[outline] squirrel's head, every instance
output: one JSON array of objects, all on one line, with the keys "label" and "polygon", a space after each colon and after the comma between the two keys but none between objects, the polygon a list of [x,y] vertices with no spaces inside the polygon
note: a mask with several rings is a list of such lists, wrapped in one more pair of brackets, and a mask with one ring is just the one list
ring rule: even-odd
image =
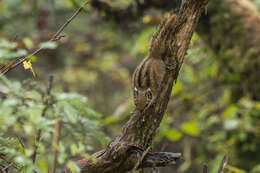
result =
[{"label": "squirrel's head", "polygon": [[146,108],[151,101],[153,97],[152,90],[151,92],[150,88],[146,89],[140,89],[134,88],[134,102],[138,110],[141,112]]}]

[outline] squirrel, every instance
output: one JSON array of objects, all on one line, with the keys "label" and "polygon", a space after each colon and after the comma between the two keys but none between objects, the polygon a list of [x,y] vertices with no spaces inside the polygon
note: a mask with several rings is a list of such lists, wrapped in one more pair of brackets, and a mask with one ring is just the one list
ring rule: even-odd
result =
[{"label": "squirrel", "polygon": [[148,107],[152,100],[156,98],[158,94],[160,86],[167,69],[172,69],[176,68],[177,64],[173,64],[169,65],[165,64],[164,60],[167,56],[171,56],[168,44],[173,39],[169,39],[172,33],[173,26],[175,22],[177,16],[176,12],[168,18],[164,19],[159,28],[155,33],[152,38],[150,45],[149,54],[137,67],[134,72],[132,76],[132,84],[134,100],[137,109],[141,112],[147,107]]}]

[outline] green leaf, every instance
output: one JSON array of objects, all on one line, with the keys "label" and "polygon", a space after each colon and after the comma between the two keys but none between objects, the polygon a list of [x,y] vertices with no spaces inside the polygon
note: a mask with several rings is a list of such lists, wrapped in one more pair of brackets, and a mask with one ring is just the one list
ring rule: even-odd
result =
[{"label": "green leaf", "polygon": [[0,39],[0,49],[4,49],[2,48],[9,49],[14,49],[17,45],[18,44],[9,41],[5,39]]},{"label": "green leaf", "polygon": [[181,132],[174,129],[170,130],[169,129],[166,133],[166,137],[172,141],[177,141],[181,139],[182,135],[182,133]]},{"label": "green leaf", "polygon": [[76,145],[74,144],[73,143],[70,147],[70,150],[72,155],[76,155],[78,153],[78,149]]},{"label": "green leaf", "polygon": [[190,122],[186,123],[183,123],[181,127],[181,128],[183,131],[185,133],[192,136],[198,136],[200,133],[200,131],[196,123],[194,122]]},{"label": "green leaf", "polygon": [[43,49],[54,49],[58,46],[57,45],[56,43],[52,41],[47,41],[49,42],[44,42],[39,45],[40,48]]},{"label": "green leaf", "polygon": [[79,173],[80,171],[80,169],[75,162],[69,161],[67,164],[67,166],[70,170],[72,173]]},{"label": "green leaf", "polygon": [[196,41],[197,37],[197,34],[194,32],[191,39],[190,44],[190,46],[193,46],[195,41]]},{"label": "green leaf", "polygon": [[31,39],[27,37],[23,39],[23,42],[28,49],[32,49],[33,47],[33,43]]},{"label": "green leaf", "polygon": [[32,92],[26,92],[25,95],[26,97],[32,99],[36,101],[41,101],[42,97],[40,93],[34,90],[30,91]]},{"label": "green leaf", "polygon": [[183,87],[181,82],[177,80],[178,81],[174,84],[173,89],[171,95],[172,96],[176,95],[177,94],[182,91]]},{"label": "green leaf", "polygon": [[74,123],[76,123],[77,119],[77,113],[76,109],[73,108],[69,103],[65,103],[64,106],[64,112],[66,116],[69,120],[69,122]]},{"label": "green leaf", "polygon": [[231,105],[229,106],[224,110],[223,115],[225,118],[232,117],[236,114],[237,110],[237,109],[236,105]]}]

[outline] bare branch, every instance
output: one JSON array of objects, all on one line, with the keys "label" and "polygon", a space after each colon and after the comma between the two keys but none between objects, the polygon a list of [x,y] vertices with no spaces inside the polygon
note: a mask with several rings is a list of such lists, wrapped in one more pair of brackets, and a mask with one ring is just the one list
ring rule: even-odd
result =
[{"label": "bare branch", "polygon": [[222,160],[218,170],[218,173],[224,173],[224,170],[227,164],[227,160],[228,160],[226,155],[225,155]]},{"label": "bare branch", "polygon": [[4,158],[5,154],[0,153],[0,158],[6,162],[10,164],[12,163],[12,166],[18,170],[22,169],[24,167],[20,167],[20,169],[14,162],[10,162],[6,159]]},{"label": "bare branch", "polygon": [[11,163],[4,168],[3,167],[3,171],[4,171],[11,167],[12,165],[13,167],[13,162]]},{"label": "bare branch", "polygon": [[[16,59],[12,61],[8,64],[3,66],[0,66],[0,73],[5,74],[9,71],[17,66],[26,60],[27,60],[32,56],[36,54],[42,50],[43,49],[45,49],[41,47],[37,49],[30,54],[26,56]],[[89,2],[90,1],[86,1],[69,19],[65,22],[51,38],[49,41],[57,41],[63,37],[65,36],[59,36],[61,33],[66,27],[82,10]]]},{"label": "bare branch", "polygon": [[55,33],[51,39],[51,41],[55,40],[59,35],[71,21],[77,16],[80,12],[89,2],[90,1],[86,1],[72,16],[67,20],[67,22],[63,24],[59,30]]},{"label": "bare branch", "polygon": [[[150,168],[171,166],[175,164],[181,157],[181,153],[162,152],[148,153],[149,149],[145,151],[140,148],[133,146],[127,146],[124,151],[125,152],[127,156],[126,157],[128,158],[123,158],[126,160],[122,160],[122,162],[126,161],[127,163],[127,159],[131,158],[138,161],[140,160],[140,156],[144,156],[143,159],[137,167],[136,169],[143,168]],[[89,172],[85,170],[84,171],[83,169],[86,169],[87,166],[92,167],[92,166],[89,162],[90,159],[86,158],[77,162],[80,167],[82,171],[80,172]],[[106,150],[101,150],[101,151],[94,154],[95,157],[98,158],[102,157],[105,151]],[[108,162],[107,165],[107,169],[114,166],[114,163]],[[71,173],[69,169],[65,169],[65,170],[58,172],[61,173]],[[104,167],[102,171],[101,167],[96,173],[103,173],[103,172],[105,168]],[[121,170],[114,170],[114,172],[112,173],[116,172],[123,173],[119,171]],[[135,165],[133,166],[136,166],[136,162]],[[92,170],[89,171],[92,172]],[[90,168],[93,169],[95,168]]]}]

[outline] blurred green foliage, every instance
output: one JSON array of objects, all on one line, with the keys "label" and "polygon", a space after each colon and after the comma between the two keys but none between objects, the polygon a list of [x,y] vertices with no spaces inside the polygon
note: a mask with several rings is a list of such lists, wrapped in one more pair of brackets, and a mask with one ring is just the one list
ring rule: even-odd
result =
[{"label": "blurred green foliage", "polygon": [[[24,83],[10,81],[2,76],[0,88],[1,92],[0,103],[0,130],[1,134],[0,141],[0,152],[5,155],[6,162],[10,162],[15,161],[16,165],[20,165],[16,167],[23,167],[22,172],[31,172],[35,169],[40,172],[47,172],[47,166],[51,164],[52,155],[49,149],[50,147],[54,130],[54,125],[59,118],[62,123],[62,129],[61,138],[56,149],[59,151],[58,162],[60,164],[65,164],[69,157],[89,157],[88,153],[98,148],[104,147],[108,143],[109,139],[102,131],[102,124],[100,123],[101,115],[89,107],[87,98],[86,97],[76,93],[64,93],[54,92],[49,96],[45,93],[46,88],[38,82],[31,81],[27,81]],[[38,147],[38,158],[35,166],[33,165],[30,156],[32,155],[36,136],[38,130],[42,130],[42,134],[40,142],[36,144]],[[48,106],[44,103],[46,99],[50,99],[50,105]],[[47,106],[47,112],[43,111]],[[72,164],[71,162],[67,162],[67,164]]]},{"label": "blurred green foliage", "polygon": [[[0,63],[4,63],[11,58],[19,57],[41,46],[47,48],[31,58],[34,67],[39,77],[35,80],[30,73],[21,68],[16,68],[0,79],[0,168],[4,168],[11,163],[15,163],[14,171],[19,172],[19,167],[24,172],[47,172],[48,167],[52,162],[52,155],[50,149],[55,124],[57,120],[62,120],[62,129],[61,138],[57,147],[59,168],[66,165],[75,173],[78,169],[73,161],[86,157],[90,154],[106,146],[111,138],[119,134],[123,124],[127,121],[133,108],[130,79],[135,66],[148,54],[149,41],[156,27],[141,20],[126,25],[116,21],[106,21],[101,18],[107,15],[102,11],[97,11],[90,6],[71,23],[64,31],[66,37],[62,39],[56,44],[46,42],[83,1],[77,0],[34,1],[24,0],[1,0],[0,5]],[[205,162],[209,164],[210,173],[215,173],[224,154],[228,155],[229,159],[227,171],[238,173],[246,172],[255,173],[260,172],[260,101],[253,99],[248,91],[236,94],[233,88],[239,88],[242,81],[240,70],[246,68],[246,56],[237,54],[240,43],[244,41],[242,36],[237,48],[229,49],[229,43],[233,41],[227,37],[221,46],[222,54],[215,54],[201,38],[195,32],[178,80],[174,87],[167,112],[162,122],[154,143],[154,150],[162,150],[182,152],[186,161],[178,167],[162,169],[161,172],[192,172],[199,172]],[[41,142],[37,143],[38,149],[37,160],[35,165],[31,162],[36,133],[40,128],[42,132]],[[111,1],[106,1],[112,6],[123,8],[132,0],[123,0]],[[54,75],[54,85],[50,96],[46,96],[47,83],[50,74]],[[145,15],[151,17],[155,14],[161,17],[165,14],[152,9]],[[52,103],[48,108],[44,117],[42,115],[46,99]],[[228,64],[235,69],[232,73],[222,68],[224,64]],[[237,35],[241,35],[238,27],[232,32]],[[223,39],[223,33],[219,33],[215,39]],[[260,7],[258,0],[253,1]],[[225,15],[219,17],[224,21]],[[18,38],[14,40],[16,34]]]}]

